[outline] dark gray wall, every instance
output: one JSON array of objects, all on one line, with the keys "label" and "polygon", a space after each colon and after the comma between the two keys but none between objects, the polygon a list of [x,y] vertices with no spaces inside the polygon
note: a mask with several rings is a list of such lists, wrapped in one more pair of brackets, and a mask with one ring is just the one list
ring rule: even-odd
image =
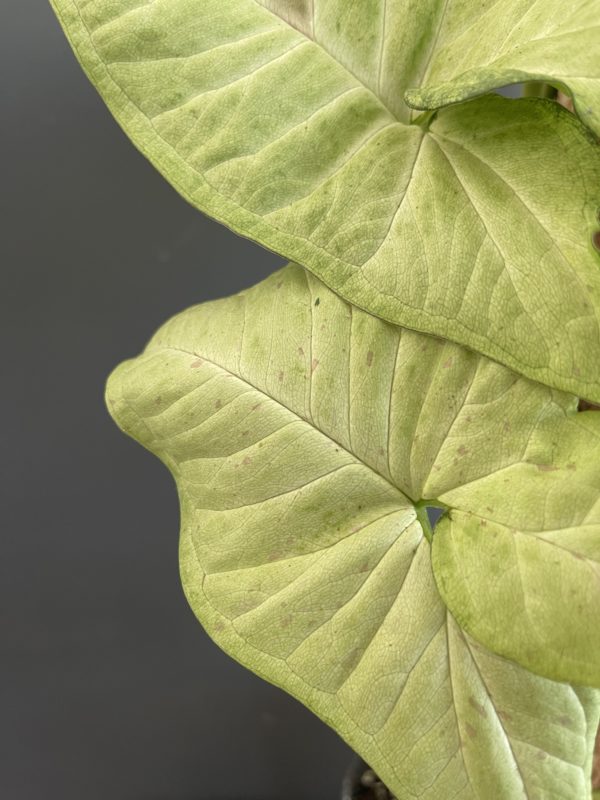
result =
[{"label": "dark gray wall", "polygon": [[105,377],[120,360],[138,352],[154,329],[167,317],[193,303],[232,293],[257,281],[279,266],[282,261],[208,220],[185,204],[128,142],[82,74],[45,0],[0,0],[0,80],[2,84],[1,277],[2,372],[3,542],[0,569],[1,614],[0,797],[14,800],[337,800],[337,784],[351,753],[336,736],[296,702],[242,669],[211,644],[188,608],[180,588],[177,560],[178,509],[172,480],[159,462],[117,431],[105,411],[102,396]]}]

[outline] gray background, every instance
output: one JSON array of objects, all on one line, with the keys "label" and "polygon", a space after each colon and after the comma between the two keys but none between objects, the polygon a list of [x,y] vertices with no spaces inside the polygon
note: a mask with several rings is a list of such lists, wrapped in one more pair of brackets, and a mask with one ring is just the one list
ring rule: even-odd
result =
[{"label": "gray background", "polygon": [[45,0],[0,0],[0,80],[2,84],[1,177],[2,341],[6,349],[2,361],[3,542],[0,570],[1,645],[0,797],[15,800],[336,800],[340,776],[352,755],[343,742],[299,704],[238,666],[209,641],[186,604],[180,587],[177,562],[178,508],[172,480],[159,462],[117,431],[105,410],[102,397],[105,378],[118,361],[137,353],[155,328],[168,317],[191,304],[234,292],[259,280],[283,262],[205,218],[185,204],[129,143],[81,72]]}]

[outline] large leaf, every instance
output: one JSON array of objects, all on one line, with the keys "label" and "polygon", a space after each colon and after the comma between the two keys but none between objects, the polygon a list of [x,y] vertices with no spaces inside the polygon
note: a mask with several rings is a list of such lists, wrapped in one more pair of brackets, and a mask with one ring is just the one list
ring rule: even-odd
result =
[{"label": "large leaf", "polygon": [[[543,420],[547,424],[572,412],[574,399],[518,377],[502,367],[453,345],[391,326],[349,306],[298,267],[290,266],[246,293],[185,311],[161,329],[142,356],[119,367],[108,382],[108,404],[119,425],[158,455],[174,474],[182,501],[181,568],[187,598],[208,632],[226,651],[259,674],[291,692],[329,723],[378,770],[400,798],[589,798],[592,742],[598,718],[598,692],[552,682],[501,658],[475,642],[455,622],[438,595],[430,563],[430,546],[421,528],[421,498],[443,497],[457,484],[533,456],[523,451]],[[593,663],[596,644],[586,642]],[[588,606],[572,613],[593,614]]]},{"label": "large leaf", "polygon": [[346,299],[389,321],[459,342],[537,380],[600,401],[600,261],[591,243],[600,199],[600,150],[577,119],[554,104],[539,100],[512,101],[493,96],[442,111],[414,125],[402,97],[407,86],[419,84],[438,33],[438,2],[298,2],[239,0],[54,0],[54,5],[82,64],[129,135],[189,201],[239,232],[305,265]]},{"label": "large leaf", "polygon": [[547,81],[572,94],[575,108],[587,125],[600,135],[600,4],[599,0],[519,0],[486,0],[477,3],[476,12],[471,4],[449,0],[439,27],[439,35],[421,84],[424,88],[408,91],[407,99],[418,108],[437,108],[510,83],[534,80]]}]

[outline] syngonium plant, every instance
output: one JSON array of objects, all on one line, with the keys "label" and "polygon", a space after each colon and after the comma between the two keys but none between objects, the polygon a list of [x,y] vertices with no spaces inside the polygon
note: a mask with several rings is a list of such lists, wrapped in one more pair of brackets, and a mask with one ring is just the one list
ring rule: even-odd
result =
[{"label": "syngonium plant", "polygon": [[[234,297],[189,309],[163,326],[141,356],[118,367],[109,380],[106,400],[117,423],[162,459],[176,478],[181,504],[181,575],[190,604],[213,639],[241,663],[297,697],[343,736],[376,769],[397,798],[589,799],[593,743],[600,710],[600,413],[580,410],[580,398],[600,402],[600,260],[596,251],[600,179],[600,0],[482,0],[53,0],[53,5],[86,72],[132,140],[192,204],[238,232],[296,261],[259,285]],[[506,83],[546,81],[571,96],[575,114],[541,97],[511,100],[487,92]],[[443,513],[433,531],[426,512],[434,506]]]}]

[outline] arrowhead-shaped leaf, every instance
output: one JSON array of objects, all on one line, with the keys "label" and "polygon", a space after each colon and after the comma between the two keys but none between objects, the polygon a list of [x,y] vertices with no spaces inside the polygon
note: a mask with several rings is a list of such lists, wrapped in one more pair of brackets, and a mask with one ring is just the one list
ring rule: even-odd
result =
[{"label": "arrowhead-shaped leaf", "polygon": [[[418,86],[439,44],[465,28],[466,3],[445,3],[451,24],[439,20],[442,3],[384,2],[243,0],[54,0],[54,5],[82,64],[131,138],[190,202],[240,233],[306,266],[346,299],[389,321],[459,342],[543,383],[600,401],[600,260],[592,245],[600,196],[600,150],[577,119],[554,104],[539,100],[512,101],[496,97],[482,98],[413,124],[402,95],[409,86]],[[476,23],[481,9],[469,13]]]},{"label": "arrowhead-shaped leaf", "polygon": [[536,0],[485,0],[476,5],[449,0],[439,28],[439,34],[425,73],[421,79],[421,88],[408,91],[407,99],[416,108],[438,108],[507,84],[534,80],[549,82],[572,94],[576,111],[587,125],[600,135],[600,2],[596,0]]},{"label": "arrowhead-shaped leaf", "polygon": [[[482,647],[458,626],[440,599],[431,568],[430,547],[422,527],[422,500],[443,498],[487,473],[546,456],[553,421],[573,417],[575,399],[552,391],[455,345],[391,326],[348,305],[300,268],[291,265],[253,289],[232,298],[196,307],[176,317],[160,330],[142,356],[119,367],[108,382],[108,404],[119,425],[158,455],[175,475],[182,503],[181,570],[187,598],[208,632],[231,656],[297,697],[331,725],[376,769],[400,798],[494,798],[498,800],[547,797],[577,800],[590,796],[591,747],[598,720],[598,692],[553,682],[530,672]],[[597,594],[571,616],[591,617]],[[597,663],[597,642],[587,642],[590,663]],[[512,505],[516,497],[505,494],[493,501]]]}]

